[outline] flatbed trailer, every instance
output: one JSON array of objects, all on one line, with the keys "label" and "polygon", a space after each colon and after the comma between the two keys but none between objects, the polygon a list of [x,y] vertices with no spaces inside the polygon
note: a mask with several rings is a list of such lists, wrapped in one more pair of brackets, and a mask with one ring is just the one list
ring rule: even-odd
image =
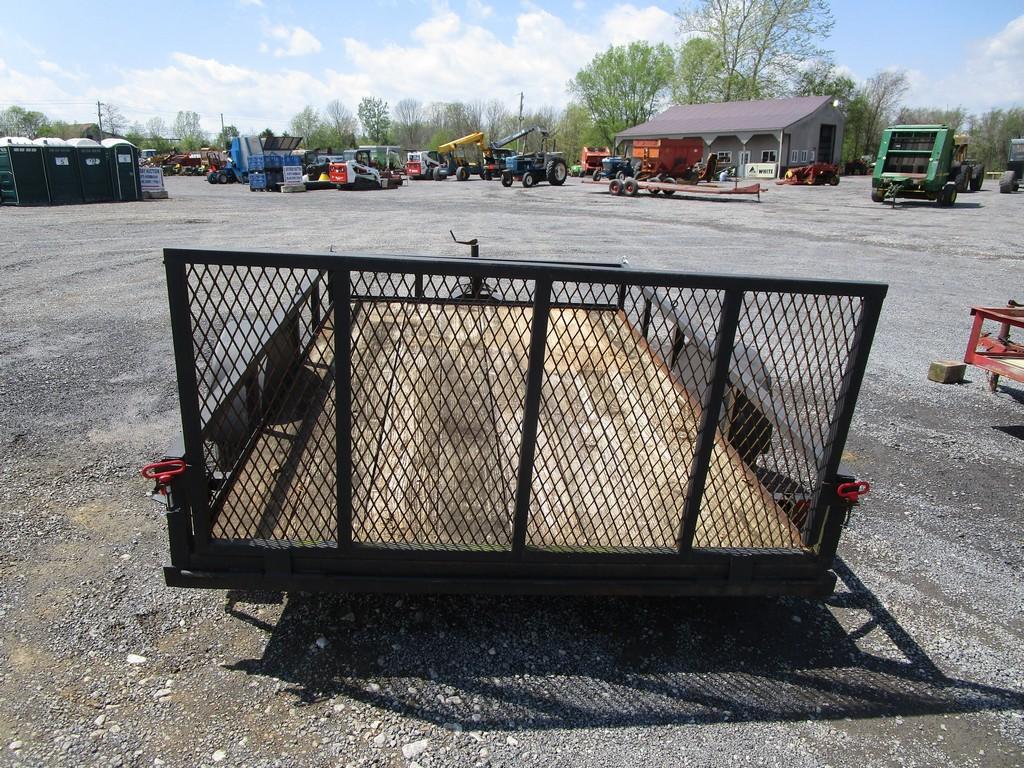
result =
[{"label": "flatbed trailer", "polygon": [[628,178],[626,179],[612,179],[608,184],[608,192],[615,195],[636,196],[641,190],[645,190],[653,196],[662,195],[667,197],[679,193],[686,195],[730,195],[755,196],[760,203],[760,193],[768,190],[757,183],[741,186],[737,182],[730,186],[700,183],[678,183]]},{"label": "flatbed trailer", "polygon": [[292,254],[168,249],[165,257],[183,436],[159,464],[145,468],[166,503],[171,558],[164,575],[170,586],[330,591],[764,595],[826,596],[833,588],[832,560],[851,505],[866,488],[839,465],[886,286],[870,283],[684,274],[607,265],[325,254]]},{"label": "flatbed trailer", "polygon": [[[974,318],[964,359],[965,363],[987,370],[989,387],[992,392],[997,390],[1000,375],[1015,381],[1024,383],[1024,344],[1010,340],[1011,328],[1024,329],[1024,305],[1011,301],[1006,307],[972,307],[970,313]],[[994,336],[990,331],[985,331],[985,321],[997,323],[998,329]]]}]

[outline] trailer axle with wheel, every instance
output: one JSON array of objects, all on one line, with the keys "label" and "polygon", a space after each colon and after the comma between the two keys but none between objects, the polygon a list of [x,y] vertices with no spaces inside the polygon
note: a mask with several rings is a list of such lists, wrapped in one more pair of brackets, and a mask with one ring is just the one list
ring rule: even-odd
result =
[{"label": "trailer axle with wheel", "polygon": [[640,190],[647,190],[652,197],[662,195],[669,197],[677,193],[688,195],[754,195],[760,203],[760,193],[767,190],[761,187],[759,183],[743,186],[736,184],[732,186],[722,186],[706,184],[685,184],[656,181],[641,181],[631,178],[625,179],[613,179],[609,182],[608,189],[611,194],[618,195],[637,196]]}]

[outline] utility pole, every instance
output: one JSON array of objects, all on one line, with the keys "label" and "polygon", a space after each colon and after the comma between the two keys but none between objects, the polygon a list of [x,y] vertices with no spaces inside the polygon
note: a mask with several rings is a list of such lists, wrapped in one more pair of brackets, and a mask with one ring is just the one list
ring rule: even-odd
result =
[{"label": "utility pole", "polygon": [[101,107],[101,103],[98,99],[97,104],[97,113],[99,134],[99,138],[102,142],[103,137],[102,118]]},{"label": "utility pole", "polygon": [[[521,131],[523,127],[523,114],[524,94],[522,91],[520,94],[520,100],[518,120],[518,129]],[[522,155],[522,150],[520,146],[522,142],[521,138],[517,143],[517,153]]]},{"label": "utility pole", "polygon": [[224,118],[223,113],[220,113],[221,133],[222,137],[224,133]]}]

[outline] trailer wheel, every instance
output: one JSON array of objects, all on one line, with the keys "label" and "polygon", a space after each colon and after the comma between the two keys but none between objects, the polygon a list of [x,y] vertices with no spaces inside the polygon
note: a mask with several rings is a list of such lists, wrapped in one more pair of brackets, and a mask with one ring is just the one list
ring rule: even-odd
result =
[{"label": "trailer wheel", "polygon": [[974,168],[973,176],[970,181],[970,190],[973,192],[980,191],[984,180],[985,169],[985,165],[979,165]]},{"label": "trailer wheel", "polygon": [[537,180],[532,172],[526,172],[523,176],[522,181],[522,185],[526,188],[531,188],[536,184]]},{"label": "trailer wheel", "polygon": [[662,190],[662,194],[667,197],[669,197],[675,194],[676,190],[675,190],[665,189],[667,190]]},{"label": "trailer wheel", "polygon": [[507,187],[511,187],[514,182],[513,175],[510,173],[503,173],[501,177],[501,182],[502,186]]},{"label": "trailer wheel", "polygon": [[654,196],[658,196],[661,192],[662,191],[656,188],[648,188],[647,192],[648,191],[650,195]]},{"label": "trailer wheel", "polygon": [[617,179],[612,179],[609,183],[609,193],[616,195],[623,195],[623,184],[621,180]]},{"label": "trailer wheel", "polygon": [[873,188],[871,192],[871,199],[873,202],[880,203],[884,202],[885,198],[885,193],[883,189],[879,188]]},{"label": "trailer wheel", "polygon": [[632,196],[636,196],[639,191],[639,187],[638,183],[635,179],[629,178],[623,182],[624,186],[624,190],[627,195]]},{"label": "trailer wheel", "polygon": [[1015,175],[1014,171],[1005,171],[1001,177],[999,183],[999,189],[1000,193],[1007,194],[1015,191],[1014,187]]}]

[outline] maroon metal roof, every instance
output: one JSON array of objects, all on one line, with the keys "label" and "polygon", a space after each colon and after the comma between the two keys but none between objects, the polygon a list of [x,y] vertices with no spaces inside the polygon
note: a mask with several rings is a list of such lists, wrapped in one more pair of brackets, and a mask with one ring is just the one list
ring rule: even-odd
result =
[{"label": "maroon metal roof", "polygon": [[785,128],[808,116],[824,105],[832,101],[832,96],[809,96],[770,100],[742,101],[674,106],[645,122],[616,134],[617,140],[648,137],[693,136],[705,134],[774,132]]}]

